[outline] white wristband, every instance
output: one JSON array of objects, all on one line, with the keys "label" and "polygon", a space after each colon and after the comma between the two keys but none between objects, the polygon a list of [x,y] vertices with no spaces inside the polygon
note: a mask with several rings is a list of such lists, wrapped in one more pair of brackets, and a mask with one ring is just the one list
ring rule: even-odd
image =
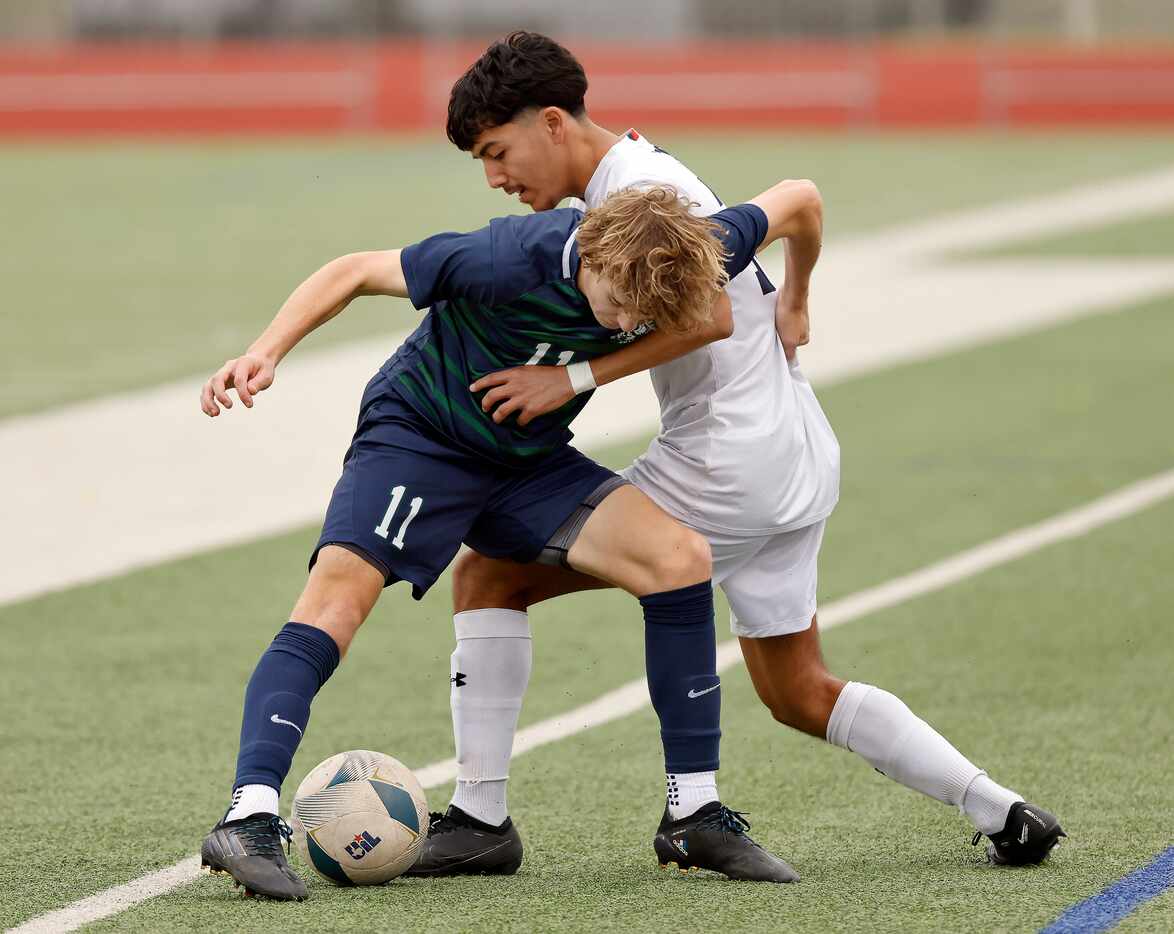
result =
[{"label": "white wristband", "polygon": [[598,388],[589,361],[581,361],[567,365],[566,369],[573,390],[576,395]]}]

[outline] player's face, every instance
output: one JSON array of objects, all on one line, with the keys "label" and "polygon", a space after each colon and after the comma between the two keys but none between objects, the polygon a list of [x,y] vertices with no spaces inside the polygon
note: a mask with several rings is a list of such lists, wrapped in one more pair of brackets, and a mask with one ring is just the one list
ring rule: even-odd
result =
[{"label": "player's face", "polygon": [[566,144],[565,117],[556,107],[522,113],[509,123],[487,129],[478,136],[471,151],[473,157],[482,161],[488,185],[513,195],[536,211],[548,210],[573,193],[569,188],[569,148]]},{"label": "player's face", "polygon": [[619,330],[629,333],[637,329],[644,320],[626,305],[622,296],[618,295],[612,283],[606,278],[596,274],[587,267],[581,267],[577,283],[579,288],[587,298],[595,318],[601,326],[613,330]]}]

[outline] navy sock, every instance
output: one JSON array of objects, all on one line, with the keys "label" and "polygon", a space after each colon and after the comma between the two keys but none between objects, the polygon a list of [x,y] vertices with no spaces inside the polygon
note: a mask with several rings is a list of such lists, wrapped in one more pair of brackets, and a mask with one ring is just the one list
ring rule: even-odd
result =
[{"label": "navy sock", "polygon": [[706,582],[639,598],[644,611],[646,663],[650,697],[660,721],[666,773],[683,773],[718,769],[720,733],[720,683],[716,671],[716,642],[712,585]]},{"label": "navy sock", "polygon": [[279,790],[290,768],[293,756],[306,728],[313,698],[338,665],[340,656],[337,644],[328,633],[311,626],[291,621],[281,629],[259,660],[246,690],[234,789],[246,784],[264,784]]}]

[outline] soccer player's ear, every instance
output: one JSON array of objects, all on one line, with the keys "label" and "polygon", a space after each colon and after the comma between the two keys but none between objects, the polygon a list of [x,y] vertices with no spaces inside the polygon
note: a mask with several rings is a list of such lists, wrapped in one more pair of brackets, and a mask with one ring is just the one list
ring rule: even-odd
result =
[{"label": "soccer player's ear", "polygon": [[565,140],[566,133],[565,116],[562,110],[556,107],[545,107],[542,112],[541,117],[552,142],[556,144],[562,144]]}]

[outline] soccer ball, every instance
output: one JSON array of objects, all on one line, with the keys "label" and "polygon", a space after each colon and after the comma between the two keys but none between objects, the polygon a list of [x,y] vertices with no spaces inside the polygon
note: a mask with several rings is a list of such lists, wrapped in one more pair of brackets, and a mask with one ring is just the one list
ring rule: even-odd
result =
[{"label": "soccer ball", "polygon": [[382,884],[412,867],[429,826],[426,798],[417,777],[398,760],[377,752],[357,750],[336,754],[315,767],[298,786],[293,803],[291,822],[297,847],[304,860],[323,877],[341,886]]}]

